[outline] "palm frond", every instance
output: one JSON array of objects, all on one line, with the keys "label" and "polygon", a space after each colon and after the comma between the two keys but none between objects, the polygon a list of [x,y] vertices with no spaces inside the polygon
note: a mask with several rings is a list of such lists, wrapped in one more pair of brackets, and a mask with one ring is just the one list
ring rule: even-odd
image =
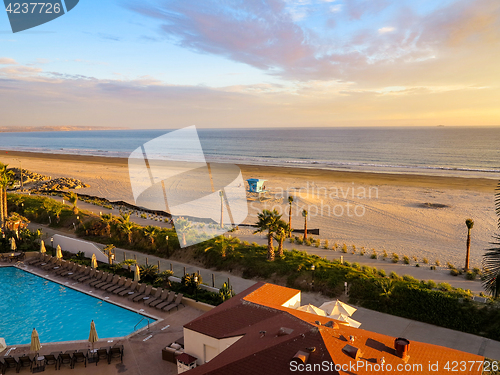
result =
[{"label": "palm frond", "polygon": [[488,249],[486,253],[483,255],[482,264],[483,271],[482,284],[485,290],[489,293],[496,298],[500,295],[500,235],[493,236],[497,242],[490,243],[498,247]]}]

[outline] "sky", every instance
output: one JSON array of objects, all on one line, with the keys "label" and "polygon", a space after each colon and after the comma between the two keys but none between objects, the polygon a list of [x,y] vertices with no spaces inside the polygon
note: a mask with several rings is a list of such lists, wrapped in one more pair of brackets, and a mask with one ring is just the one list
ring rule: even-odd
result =
[{"label": "sky", "polygon": [[96,126],[142,128],[176,128],[192,125],[200,127],[415,126],[500,126],[500,2],[496,0],[143,0],[81,0],[73,10],[49,23],[18,33],[12,33],[6,12],[0,12],[0,126]]}]

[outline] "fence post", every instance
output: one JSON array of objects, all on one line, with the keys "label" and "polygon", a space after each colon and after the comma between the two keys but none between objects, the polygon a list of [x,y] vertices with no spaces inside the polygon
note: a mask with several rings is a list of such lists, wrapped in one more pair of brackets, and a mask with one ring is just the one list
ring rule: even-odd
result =
[{"label": "fence post", "polygon": [[184,265],[184,277],[186,274],[186,267]]},{"label": "fence post", "polygon": [[160,260],[158,260],[158,273],[160,273]]},{"label": "fence post", "polygon": [[212,287],[215,287],[215,276],[212,272]]},{"label": "fence post", "polygon": [[148,257],[146,257],[146,266],[148,266]]},{"label": "fence post", "polygon": [[170,264],[170,271],[174,272],[173,271],[173,266],[171,262]]}]

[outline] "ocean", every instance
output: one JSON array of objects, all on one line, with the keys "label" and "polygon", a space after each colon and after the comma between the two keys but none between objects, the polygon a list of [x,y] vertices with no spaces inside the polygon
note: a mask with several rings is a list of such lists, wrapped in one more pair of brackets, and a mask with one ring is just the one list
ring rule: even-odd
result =
[{"label": "ocean", "polygon": [[[500,179],[500,127],[414,127],[392,128],[284,128],[262,129],[197,129],[207,161],[259,165],[265,165],[391,173],[402,173]],[[171,131],[172,129],[158,130],[123,130],[56,132],[0,133],[0,146],[2,150],[101,156],[106,157],[128,157],[130,153],[145,142]]]}]

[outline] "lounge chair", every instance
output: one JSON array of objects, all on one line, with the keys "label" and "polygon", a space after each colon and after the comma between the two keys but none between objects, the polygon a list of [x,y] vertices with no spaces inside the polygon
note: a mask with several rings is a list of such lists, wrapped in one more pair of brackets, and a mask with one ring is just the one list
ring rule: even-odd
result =
[{"label": "lounge chair", "polygon": [[106,272],[102,271],[96,271],[93,276],[83,282],[83,284],[97,283],[98,282],[105,276],[106,276]]},{"label": "lounge chair", "polygon": [[119,345],[115,344],[114,346],[110,348],[108,358],[108,364],[112,363],[111,362],[112,358],[120,358],[120,359],[123,364],[123,359],[124,349],[123,345]]},{"label": "lounge chair", "polygon": [[124,286],[128,279],[125,277],[121,277],[116,284],[113,285],[108,287],[105,289],[107,292],[111,292],[115,290]]},{"label": "lounge chair", "polygon": [[[127,278],[127,279],[123,287],[118,288],[112,291],[114,294],[118,294],[124,291],[129,290],[132,286],[133,282],[132,280]],[[137,285],[138,284],[134,285],[137,286]]]},{"label": "lounge chair", "polygon": [[54,266],[58,259],[55,257],[51,257],[48,261],[40,263],[36,266],[42,269],[53,267],[55,267]]},{"label": "lounge chair", "polygon": [[63,353],[60,353],[58,357],[59,363],[59,371],[60,369],[62,364],[69,364],[71,369],[73,368],[73,360],[71,354],[67,352]]},{"label": "lounge chair", "polygon": [[84,363],[84,364],[86,368],[87,360],[87,354],[79,350],[73,353],[73,368],[75,367],[76,363]]},{"label": "lounge chair", "polygon": [[91,282],[91,285],[95,288],[99,288],[102,286],[107,285],[111,283],[114,277],[114,275],[110,273],[107,273],[109,274],[100,281],[100,282],[92,284]]},{"label": "lounge chair", "polygon": [[55,365],[55,369],[56,371],[58,366],[59,360],[58,362],[58,357],[61,352],[53,352],[50,354],[44,355],[44,362],[45,366],[54,365]]},{"label": "lounge chair", "polygon": [[75,278],[78,282],[82,282],[82,283],[88,280],[93,278],[96,274],[97,271],[94,268],[88,267],[87,268],[84,276],[76,278]]},{"label": "lounge chair", "polygon": [[143,301],[145,305],[149,305],[152,302],[160,298],[163,291],[163,289],[158,287],[154,295],[150,296],[151,297],[147,299],[143,299]]},{"label": "lounge chair", "polygon": [[33,263],[34,263],[41,259],[43,255],[42,253],[36,253],[35,256],[31,257],[28,260],[24,261],[25,264],[30,265]]},{"label": "lounge chair", "polygon": [[175,293],[167,290],[163,290],[161,295],[160,298],[158,298],[152,301],[147,301],[146,304],[152,307],[154,307],[161,303],[166,302],[167,299],[170,293],[176,294]]},{"label": "lounge chair", "polygon": [[69,279],[76,280],[74,279],[80,278],[84,276],[86,271],[86,267],[82,265],[76,265],[76,266],[73,270],[69,272],[65,275],[63,275]]},{"label": "lounge chair", "polygon": [[137,295],[133,298],[131,299],[135,302],[139,302],[143,300],[143,299],[148,297],[149,298],[151,292],[153,287],[151,286],[153,285],[148,285],[144,292],[144,293]]},{"label": "lounge chair", "polygon": [[98,287],[99,289],[103,289],[103,290],[113,286],[116,286],[119,280],[120,280],[120,276],[119,275],[115,275],[112,279],[110,283],[105,284]]},{"label": "lounge chair", "polygon": [[69,271],[69,270],[73,268],[74,265],[75,264],[69,261],[62,261],[62,262],[59,268],[58,269],[54,269],[54,274],[59,275]]},{"label": "lounge chair", "polygon": [[78,269],[79,265],[75,263],[71,262],[70,261],[70,265],[63,270],[54,272],[58,275],[64,277],[68,276],[68,274],[72,274]]},{"label": "lounge chair", "polygon": [[96,365],[97,367],[97,363],[102,359],[108,360],[108,365],[109,363],[109,357],[108,348],[101,348],[97,350],[96,357]]},{"label": "lounge chair", "polygon": [[128,293],[128,299],[132,300],[133,299],[139,295],[144,293],[146,289],[147,285],[145,284],[141,284],[138,290],[133,291]]},{"label": "lounge chair", "polygon": [[179,293],[174,303],[172,303],[164,307],[164,308],[161,310],[170,312],[173,308],[176,308],[178,311],[179,306],[182,305],[184,306],[182,302],[183,294],[181,293]]},{"label": "lounge chair", "polygon": [[174,292],[170,292],[168,297],[166,301],[159,304],[155,306],[156,308],[161,310],[166,306],[172,303],[173,303],[175,297],[175,293]]},{"label": "lounge chair", "polygon": [[128,295],[128,293],[133,292],[135,292],[139,283],[138,281],[133,281],[129,288],[126,288],[120,292],[117,293],[118,295],[123,296]]},{"label": "lounge chair", "polygon": [[8,368],[15,368],[17,373],[19,370],[19,365],[20,365],[18,360],[14,358],[9,356],[10,357],[4,357],[4,367],[3,371],[4,375],[6,373]]},{"label": "lounge chair", "polygon": [[63,263],[62,263],[63,261],[59,259],[55,258],[52,258],[56,260],[53,260],[45,265],[39,267],[44,270],[53,270],[56,266],[58,270],[59,269]]},{"label": "lounge chair", "polygon": [[38,266],[43,263],[47,263],[52,257],[50,255],[44,254],[43,255],[36,260],[37,261],[31,262],[32,267],[33,266]]},{"label": "lounge chair", "polygon": [[19,372],[21,368],[25,367],[29,367],[31,371],[33,364],[34,360],[30,357],[27,355],[25,355],[18,358],[18,367],[16,371],[17,372]]}]

